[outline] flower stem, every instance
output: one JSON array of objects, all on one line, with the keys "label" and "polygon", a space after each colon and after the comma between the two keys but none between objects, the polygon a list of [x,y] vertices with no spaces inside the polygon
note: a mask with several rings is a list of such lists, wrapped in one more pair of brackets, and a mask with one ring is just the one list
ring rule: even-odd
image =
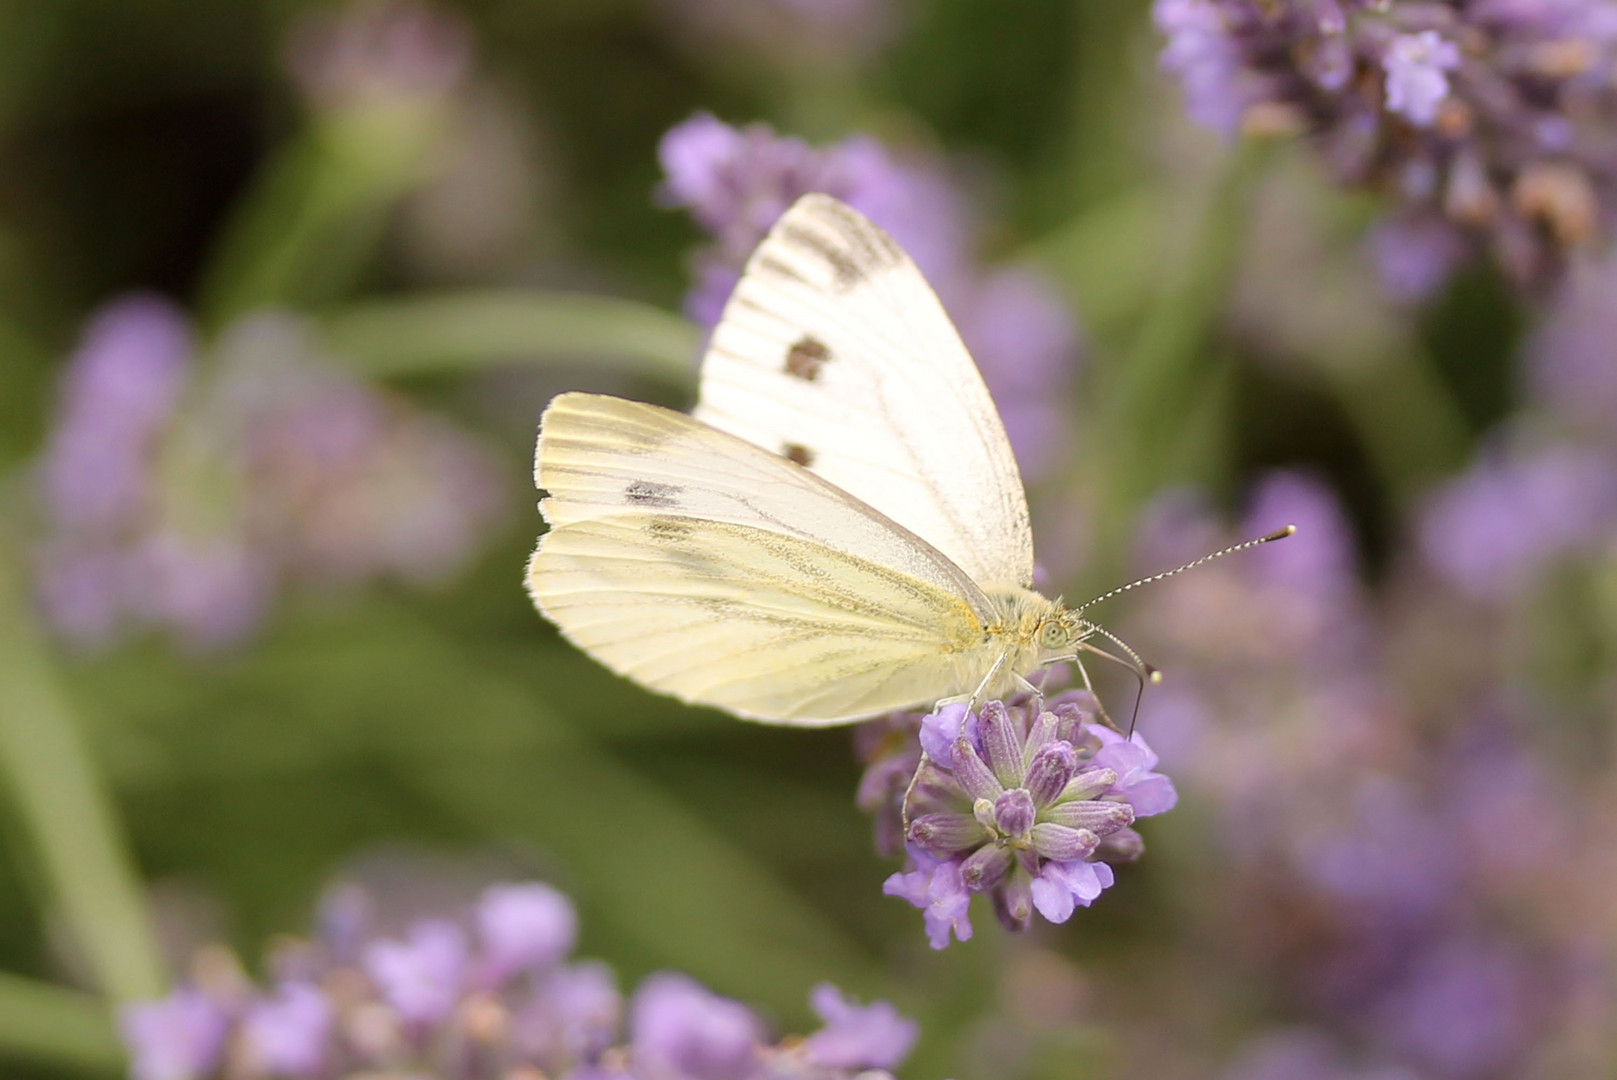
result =
[{"label": "flower stem", "polygon": [[105,1003],[91,995],[16,976],[0,973],[0,1056],[66,1068],[86,1074],[113,1074],[120,1068],[124,1056]]},{"label": "flower stem", "polygon": [[141,888],[108,790],[83,738],[71,706],[33,624],[10,552],[0,545],[0,783],[9,791],[15,812],[32,847],[53,900],[65,914],[100,989],[119,1002],[160,996],[164,985],[161,960]]}]

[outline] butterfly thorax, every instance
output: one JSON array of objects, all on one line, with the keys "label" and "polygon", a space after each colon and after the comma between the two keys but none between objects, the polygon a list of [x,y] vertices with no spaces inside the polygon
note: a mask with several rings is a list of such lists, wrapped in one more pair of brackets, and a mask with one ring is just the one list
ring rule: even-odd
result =
[{"label": "butterfly thorax", "polygon": [[991,663],[1001,655],[1007,657],[1001,668],[1005,680],[1033,672],[1046,661],[1070,654],[1072,641],[1078,636],[1076,616],[1058,599],[1052,600],[1032,590],[1016,587],[990,589],[987,594],[994,613],[993,621],[984,627],[984,638],[979,652]]}]

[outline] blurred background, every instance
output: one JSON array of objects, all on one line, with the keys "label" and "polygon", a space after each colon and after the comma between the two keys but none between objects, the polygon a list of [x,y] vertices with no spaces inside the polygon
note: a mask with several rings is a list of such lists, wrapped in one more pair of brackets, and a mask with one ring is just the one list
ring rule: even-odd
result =
[{"label": "blurred background", "polygon": [[[1617,203],[1617,5],[1605,0],[1157,0],[551,0],[340,4],[72,0],[0,6],[0,1059],[6,1076],[123,1075],[108,1005],[157,996],[221,941],[254,973],[276,935],[309,933],[332,882],[358,880],[401,911],[460,903],[492,880],[546,879],[579,905],[582,954],[606,959],[624,984],[669,967],[752,1004],[777,1032],[804,1030],[815,982],[894,1001],[923,1031],[903,1075],[921,1078],[1566,1078],[1614,1075],[1617,857],[1617,264],[1605,256]],[[955,317],[1004,414],[1028,483],[1045,592],[1077,598],[1290,522],[1298,537],[1108,603],[1098,614],[1168,676],[1139,717],[1181,802],[1142,827],[1147,853],[1072,921],[1012,936],[979,911],[975,939],[933,952],[913,908],[880,892],[897,865],[854,802],[862,767],[851,732],[772,730],[647,695],[573,651],[529,606],[520,573],[540,527],[529,473],[537,417],[554,392],[581,388],[688,407],[702,341],[748,252],[794,195],[828,189],[874,216],[913,253]]]}]

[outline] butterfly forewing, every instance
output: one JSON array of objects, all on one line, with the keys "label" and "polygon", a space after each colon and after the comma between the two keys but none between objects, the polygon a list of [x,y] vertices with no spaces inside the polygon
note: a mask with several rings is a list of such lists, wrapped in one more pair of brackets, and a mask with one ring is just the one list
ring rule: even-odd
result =
[{"label": "butterfly forewing", "polygon": [[550,496],[541,504],[551,527],[530,564],[528,584],[537,605],[575,642],[611,668],[657,690],[755,718],[805,724],[842,722],[914,704],[945,693],[958,678],[953,657],[979,641],[992,608],[972,580],[925,541],[782,457],[670,410],[598,395],[566,394],[555,399],[542,421],[535,480]]},{"label": "butterfly forewing", "polygon": [[826,195],[807,195],[782,217],[750,261],[715,330],[703,366],[696,418],[764,449],[788,457],[924,539],[982,586],[1032,585],[1033,552],[1025,494],[1010,444],[981,377],[936,296],[908,256],[889,236],[854,210]]}]

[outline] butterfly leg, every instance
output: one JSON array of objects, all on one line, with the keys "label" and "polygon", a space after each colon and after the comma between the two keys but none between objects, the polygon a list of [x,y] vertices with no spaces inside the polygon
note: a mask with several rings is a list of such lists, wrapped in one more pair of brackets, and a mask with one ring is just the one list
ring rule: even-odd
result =
[{"label": "butterfly leg", "polygon": [[[933,711],[935,712],[948,705],[966,703],[968,713],[974,710],[978,701],[993,682],[1009,658],[1009,653],[1002,653],[972,693],[968,695],[957,695],[941,699],[934,704]],[[1018,676],[1019,680],[1025,684],[1026,680]]]},{"label": "butterfly leg", "polygon": [[[1084,687],[1094,698],[1099,719],[1107,726],[1120,733],[1122,729],[1113,721],[1095,690],[1090,676],[1079,654],[1075,652],[1070,655],[1051,658],[1043,662],[1045,666],[1061,663],[1073,663],[1077,668]],[[1078,645],[1086,645],[1081,640]]]}]

